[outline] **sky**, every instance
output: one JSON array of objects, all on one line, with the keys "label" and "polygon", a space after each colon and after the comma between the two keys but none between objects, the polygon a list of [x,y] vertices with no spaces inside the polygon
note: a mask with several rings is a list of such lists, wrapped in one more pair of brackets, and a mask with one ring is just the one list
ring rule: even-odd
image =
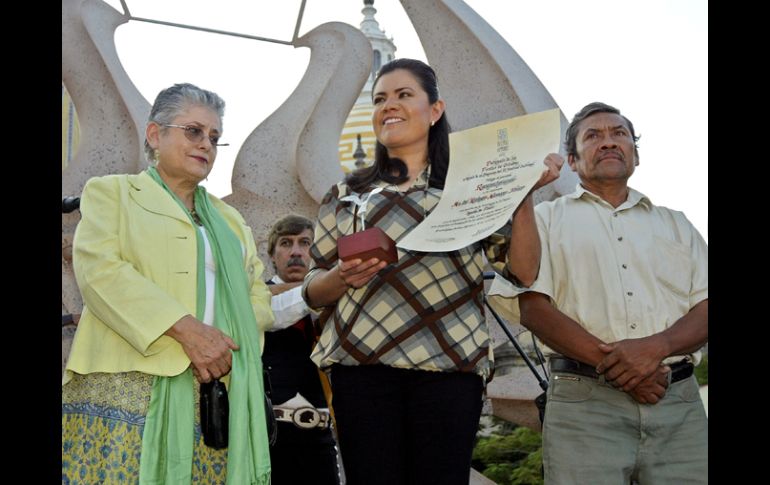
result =
[{"label": "sky", "polygon": [[[640,164],[628,184],[650,197],[655,204],[683,211],[708,241],[708,0],[464,0],[514,48],[547,89],[569,121],[582,106],[598,100],[619,108],[634,124],[639,140]],[[212,193],[221,197],[229,194],[233,162],[244,139],[291,94],[303,75],[310,56],[310,49],[135,21],[130,21],[116,30],[116,46],[121,62],[141,94],[151,103],[160,90],[177,82],[189,82],[218,93],[227,102],[222,141],[232,144],[219,150],[214,169],[205,184]],[[163,0],[125,0],[132,15],[288,41],[292,39],[301,0]],[[397,47],[396,56],[427,60],[409,19],[398,0],[375,0],[376,19]],[[360,27],[363,0],[307,0],[299,32],[301,36],[324,22],[337,21]],[[122,13],[120,0],[106,1]]]}]

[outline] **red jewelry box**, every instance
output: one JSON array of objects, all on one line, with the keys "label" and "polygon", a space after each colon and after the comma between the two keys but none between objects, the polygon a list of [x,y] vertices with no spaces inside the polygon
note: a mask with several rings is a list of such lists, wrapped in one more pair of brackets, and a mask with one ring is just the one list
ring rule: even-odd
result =
[{"label": "red jewelry box", "polygon": [[360,258],[363,262],[375,257],[390,264],[395,263],[398,259],[397,250],[394,241],[378,227],[371,227],[371,228],[349,235],[340,237],[337,242],[338,244],[338,255],[341,260],[346,261],[353,259]]}]

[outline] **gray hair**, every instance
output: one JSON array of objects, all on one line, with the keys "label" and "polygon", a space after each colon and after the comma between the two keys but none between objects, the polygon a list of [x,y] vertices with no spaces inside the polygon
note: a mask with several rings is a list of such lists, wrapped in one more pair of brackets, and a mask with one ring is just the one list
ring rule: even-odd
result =
[{"label": "gray hair", "polygon": [[[216,93],[202,89],[190,83],[178,83],[161,91],[156,98],[150,112],[148,123],[154,122],[160,125],[171,124],[176,117],[193,105],[203,106],[217,113],[220,119],[224,116],[225,102]],[[144,146],[145,156],[150,164],[155,164],[155,151],[145,139]]]}]

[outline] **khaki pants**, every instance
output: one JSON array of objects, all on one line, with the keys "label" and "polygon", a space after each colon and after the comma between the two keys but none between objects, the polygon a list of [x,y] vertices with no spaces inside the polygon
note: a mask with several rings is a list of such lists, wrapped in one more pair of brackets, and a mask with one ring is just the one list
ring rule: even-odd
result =
[{"label": "khaki pants", "polygon": [[692,376],[670,386],[663,400],[654,405],[637,403],[627,394],[597,380],[558,371],[550,377],[543,433],[543,456],[546,485],[576,484],[613,485],[629,484],[632,479],[641,485],[686,484],[708,484],[708,435],[707,420],[696,379]]}]

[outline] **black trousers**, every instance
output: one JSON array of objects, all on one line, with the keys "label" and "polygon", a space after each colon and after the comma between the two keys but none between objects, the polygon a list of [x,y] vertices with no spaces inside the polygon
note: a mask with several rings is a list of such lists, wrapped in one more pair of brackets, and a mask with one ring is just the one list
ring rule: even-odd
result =
[{"label": "black trousers", "polygon": [[332,369],[333,404],[337,420],[340,451],[348,485],[383,485],[418,484],[467,485],[469,481],[472,453],[481,412],[483,384],[481,376],[472,373],[444,372],[399,369],[381,365],[345,366],[335,364]]},{"label": "black trousers", "polygon": [[334,441],[330,429],[321,430],[317,429],[306,430],[297,428],[291,423],[279,422],[277,439],[275,445],[270,448],[271,470],[271,485],[335,485],[339,484],[339,478]]}]

